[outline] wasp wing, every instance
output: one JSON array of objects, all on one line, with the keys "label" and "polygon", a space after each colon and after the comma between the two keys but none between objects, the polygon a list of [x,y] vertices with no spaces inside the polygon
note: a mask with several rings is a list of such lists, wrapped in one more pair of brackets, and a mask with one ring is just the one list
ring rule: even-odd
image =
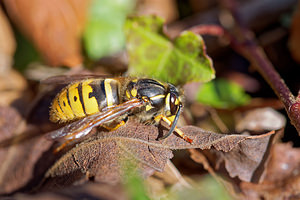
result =
[{"label": "wasp wing", "polygon": [[74,122],[67,125],[57,130],[51,132],[46,135],[47,138],[55,140],[58,139],[71,140],[80,138],[88,134],[94,127],[102,125],[117,118],[117,117],[121,116],[125,114],[132,109],[142,107],[144,104],[143,100],[138,99],[134,98],[121,104],[109,108],[103,111]]},{"label": "wasp wing", "polygon": [[93,79],[100,78],[102,79],[112,77],[108,75],[86,74],[73,74],[71,75],[61,75],[50,77],[40,81],[41,84],[48,85],[65,85],[74,82],[88,79],[95,78]]}]

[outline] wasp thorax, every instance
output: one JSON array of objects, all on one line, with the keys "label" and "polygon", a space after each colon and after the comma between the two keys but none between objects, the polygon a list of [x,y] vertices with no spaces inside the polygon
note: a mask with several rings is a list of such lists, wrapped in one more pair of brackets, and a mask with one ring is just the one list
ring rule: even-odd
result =
[{"label": "wasp thorax", "polygon": [[127,99],[136,98],[145,98],[145,97],[149,99],[150,105],[145,106],[145,110],[150,114],[152,113],[155,114],[164,114],[168,116],[174,115],[177,113],[180,103],[181,105],[178,89],[174,86],[170,84],[164,84],[152,79],[137,79],[139,80],[134,80],[129,83],[127,87],[126,94]]},{"label": "wasp thorax", "polygon": [[167,90],[166,87],[157,81],[152,79],[137,79],[139,80],[134,80],[129,83],[127,87],[126,93],[126,97],[129,99],[134,98],[145,98],[145,97],[149,99],[150,105],[146,106],[146,111],[153,112],[155,112],[159,110],[164,107]]}]

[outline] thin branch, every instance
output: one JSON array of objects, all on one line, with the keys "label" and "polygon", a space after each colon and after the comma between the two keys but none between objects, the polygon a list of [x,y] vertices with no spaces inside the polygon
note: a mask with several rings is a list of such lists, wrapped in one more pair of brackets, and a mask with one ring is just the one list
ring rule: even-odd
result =
[{"label": "thin branch", "polygon": [[225,30],[223,27],[216,25],[202,25],[191,28],[190,30],[198,34],[207,34],[219,37],[224,36],[222,37],[228,38],[230,42],[232,47],[238,52],[244,55],[255,66],[258,71],[268,83],[274,91],[278,97],[283,103],[290,119],[292,124],[294,125],[300,135],[300,125],[299,102],[297,102],[295,96],[291,92],[272,64],[267,57],[263,50],[255,41],[254,35],[251,31],[244,27],[239,19],[239,15],[236,8],[236,4],[232,1],[224,0],[226,8],[229,9],[232,14],[232,16],[235,20],[235,30],[234,35]]},{"label": "thin branch", "polygon": [[294,125],[300,135],[300,120],[299,113],[298,104],[295,97],[291,92],[272,64],[267,57],[263,50],[255,41],[254,34],[250,30],[243,26],[243,23],[240,17],[237,4],[235,0],[223,0],[222,2],[225,7],[229,10],[232,16],[235,21],[235,27],[236,31],[234,36],[238,38],[243,42],[236,44],[241,51],[254,65],[258,71],[264,78],[268,83],[274,91],[278,97],[283,103],[290,119],[292,124]]}]

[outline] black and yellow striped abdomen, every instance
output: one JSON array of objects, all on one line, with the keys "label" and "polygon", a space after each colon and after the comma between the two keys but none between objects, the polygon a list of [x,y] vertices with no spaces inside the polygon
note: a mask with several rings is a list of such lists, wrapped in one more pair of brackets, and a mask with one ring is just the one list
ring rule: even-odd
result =
[{"label": "black and yellow striped abdomen", "polygon": [[50,120],[54,122],[60,121],[63,122],[74,120],[99,112],[104,108],[114,105],[120,104],[120,92],[119,90],[120,86],[120,82],[115,79],[87,79],[87,80],[76,82],[71,84],[63,89],[55,98],[52,103],[50,113]]}]

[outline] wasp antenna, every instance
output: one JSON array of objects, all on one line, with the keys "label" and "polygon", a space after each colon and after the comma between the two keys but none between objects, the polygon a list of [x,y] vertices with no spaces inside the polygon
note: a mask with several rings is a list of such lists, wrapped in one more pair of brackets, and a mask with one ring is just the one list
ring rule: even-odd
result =
[{"label": "wasp antenna", "polygon": [[167,135],[161,137],[161,138],[158,139],[160,140],[165,139],[171,135],[175,128],[180,115],[180,111],[182,107],[182,104],[180,104],[174,120],[172,123],[171,128],[169,130],[168,134],[165,134]]}]

